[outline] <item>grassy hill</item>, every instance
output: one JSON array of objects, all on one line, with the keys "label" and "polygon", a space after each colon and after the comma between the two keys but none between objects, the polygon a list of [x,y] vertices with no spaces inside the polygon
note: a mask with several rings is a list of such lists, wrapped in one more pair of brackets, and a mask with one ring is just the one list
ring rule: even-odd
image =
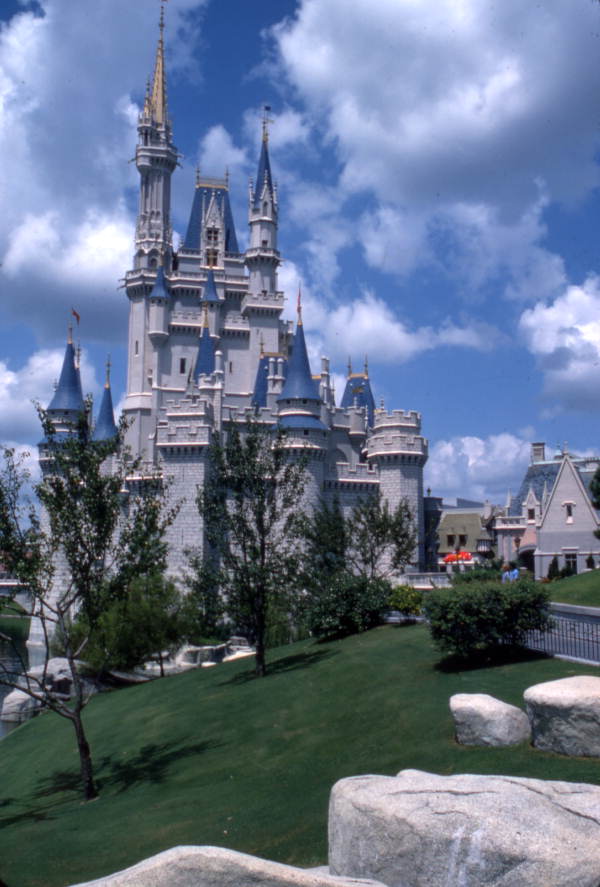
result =
[{"label": "grassy hill", "polygon": [[552,601],[575,604],[576,605],[600,607],[600,569],[588,572],[555,581],[547,586]]},{"label": "grassy hill", "polygon": [[271,672],[265,679],[252,678],[252,660],[244,660],[98,696],[84,713],[102,794],[97,801],[82,805],[78,791],[78,771],[71,726],[50,714],[20,727],[0,743],[2,790],[0,798],[0,878],[10,887],[58,887],[110,873],[176,844],[216,844],[299,865],[316,865],[326,860],[326,826],[329,789],[338,778],[368,772],[393,774],[406,766],[444,773],[463,772],[498,773],[599,783],[598,760],[571,759],[522,747],[511,749],[467,749],[455,745],[447,699],[453,692],[487,692],[519,705],[524,688],[534,683],[577,673],[597,673],[596,669],[545,659],[461,672],[440,671],[425,628],[418,626],[399,628],[390,626],[342,641],[323,644],[304,642],[270,652]]}]

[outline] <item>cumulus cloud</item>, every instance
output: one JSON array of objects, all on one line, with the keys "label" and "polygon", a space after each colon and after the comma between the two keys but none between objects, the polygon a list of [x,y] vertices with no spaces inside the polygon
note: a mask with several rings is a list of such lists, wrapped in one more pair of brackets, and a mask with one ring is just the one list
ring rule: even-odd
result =
[{"label": "cumulus cloud", "polygon": [[537,358],[544,377],[544,393],[546,398],[552,402],[546,415],[552,415],[562,409],[597,409],[600,378],[600,279],[591,275],[581,286],[570,286],[553,301],[537,303],[534,307],[523,312],[520,321],[520,329],[528,348]]},{"label": "cumulus cloud", "polygon": [[[43,0],[37,5],[16,14],[0,29],[0,150],[3,160],[0,170],[0,188],[3,210],[0,220],[0,255],[11,298],[3,301],[3,309],[17,319],[25,319],[40,336],[54,335],[64,322],[60,309],[74,298],[94,322],[89,326],[95,339],[110,339],[125,316],[124,307],[117,322],[106,309],[107,291],[112,302],[117,279],[127,267],[124,256],[132,253],[133,219],[123,199],[129,188],[136,185],[136,169],[124,161],[133,155],[137,109],[134,99],[144,91],[140,72],[152,72],[152,47],[156,44],[157,22],[139,2],[123,4],[118,0],[72,3],[67,0]],[[173,0],[167,22],[167,38],[178,31],[178,52],[168,59],[170,67],[189,69],[192,62],[190,49],[197,35],[197,23],[193,16],[208,0]],[[65,288],[78,290],[60,297]]]},{"label": "cumulus cloud", "polygon": [[497,504],[504,504],[509,489],[515,492],[519,487],[530,458],[530,441],[509,433],[501,433],[482,438],[473,436],[455,437],[448,440],[439,440],[430,448],[429,459],[425,469],[425,486],[430,487],[433,495],[437,496],[470,498],[479,501],[487,500]]},{"label": "cumulus cloud", "polygon": [[[17,369],[12,369],[4,362],[0,361],[0,427],[6,429],[10,428],[10,440],[2,441],[4,446],[17,444],[24,446],[38,442],[40,435],[40,426],[34,403],[38,402],[45,407],[51,401],[55,381],[59,378],[64,356],[64,349],[42,349],[29,357],[25,364]],[[81,357],[81,370],[83,392],[97,396],[100,391],[100,386],[96,378],[95,371],[84,350]]]}]

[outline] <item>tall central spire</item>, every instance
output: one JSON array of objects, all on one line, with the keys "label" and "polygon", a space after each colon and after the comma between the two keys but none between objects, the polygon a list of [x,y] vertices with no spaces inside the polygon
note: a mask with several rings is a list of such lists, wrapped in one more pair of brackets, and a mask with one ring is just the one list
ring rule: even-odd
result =
[{"label": "tall central spire", "polygon": [[153,119],[157,124],[167,124],[167,96],[164,51],[164,2],[161,2],[161,8],[159,24],[159,38],[157,47],[155,65],[153,79],[151,88],[147,97],[145,110]]}]

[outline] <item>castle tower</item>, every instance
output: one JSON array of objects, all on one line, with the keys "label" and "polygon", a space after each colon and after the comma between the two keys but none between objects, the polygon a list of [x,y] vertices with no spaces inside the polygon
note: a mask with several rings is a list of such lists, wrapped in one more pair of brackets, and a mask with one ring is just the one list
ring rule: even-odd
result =
[{"label": "castle tower", "polygon": [[106,376],[101,403],[97,418],[92,435],[92,441],[108,441],[113,439],[117,436],[118,430],[114,418],[114,412],[110,380],[110,362],[107,360],[106,371]]},{"label": "castle tower", "polygon": [[418,535],[418,542],[413,561],[413,566],[422,570],[424,563],[424,511],[423,488],[423,468],[427,460],[428,446],[427,441],[421,435],[421,415],[414,411],[393,410],[389,412],[382,408],[374,412],[374,424],[366,443],[366,455],[369,464],[377,468],[379,479],[379,487],[382,498],[388,502],[390,509],[395,509],[403,498],[410,504]]},{"label": "castle tower", "polygon": [[277,269],[280,263],[277,240],[278,222],[278,208],[277,193],[273,183],[268,148],[268,118],[264,116],[262,139],[256,182],[250,183],[249,194],[249,217],[250,239],[245,259],[249,274],[249,293],[254,296],[275,294],[277,287]]},{"label": "castle tower", "polygon": [[136,228],[136,245],[135,268],[157,268],[170,252],[172,237],[170,215],[171,176],[177,164],[178,154],[172,140],[171,126],[168,115],[164,51],[164,7],[161,6],[159,36],[152,84],[149,83],[143,108],[138,120],[138,141],[135,158],[141,181],[139,210]]}]

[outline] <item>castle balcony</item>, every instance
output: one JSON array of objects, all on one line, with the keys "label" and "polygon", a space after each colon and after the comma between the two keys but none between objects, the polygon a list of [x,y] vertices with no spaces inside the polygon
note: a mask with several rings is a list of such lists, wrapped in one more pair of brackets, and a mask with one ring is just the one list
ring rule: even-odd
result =
[{"label": "castle balcony", "polygon": [[273,293],[269,293],[263,290],[260,294],[248,293],[243,299],[241,308],[242,314],[251,309],[269,309],[282,310],[284,302],[284,294],[281,290]]},{"label": "castle balcony", "polygon": [[278,250],[267,247],[255,247],[246,250],[245,257],[247,261],[251,261],[257,259],[267,258],[273,261],[280,262],[280,254]]},{"label": "castle balcony", "polygon": [[391,456],[406,457],[410,462],[417,461],[424,464],[428,456],[428,443],[423,437],[394,434],[384,435],[377,433],[369,438],[367,442],[367,456],[369,460]]},{"label": "castle balcony", "polygon": [[520,528],[525,529],[526,527],[525,518],[518,516],[506,516],[500,515],[495,518],[494,529],[498,531],[508,531],[515,530]]}]

